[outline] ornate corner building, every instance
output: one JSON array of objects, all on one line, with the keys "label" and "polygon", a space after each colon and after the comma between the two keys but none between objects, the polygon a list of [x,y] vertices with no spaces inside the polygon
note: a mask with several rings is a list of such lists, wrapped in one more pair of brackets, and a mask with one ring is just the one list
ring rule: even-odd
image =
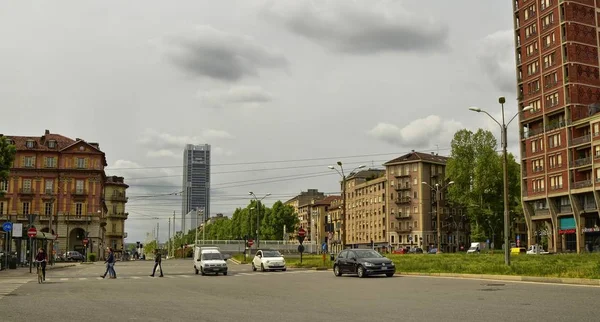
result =
[{"label": "ornate corner building", "polygon": [[129,186],[124,183],[124,177],[110,176],[106,180],[104,189],[107,209],[107,222],[105,235],[106,245],[112,248],[116,251],[124,251],[124,239],[127,238],[125,230],[125,221],[128,217],[125,207],[128,200],[126,194],[126,190]]},{"label": "ornate corner building", "polygon": [[[6,193],[0,199],[0,223],[8,221],[15,223],[22,223],[24,228],[35,226],[37,230],[55,235],[54,250],[59,255],[67,251],[92,252],[97,254],[98,258],[103,258],[105,246],[111,246],[106,243],[107,223],[112,223],[108,230],[112,242],[112,234],[117,233],[122,246],[122,221],[127,217],[123,209],[125,187],[121,178],[117,180],[111,178],[107,181],[104,170],[107,164],[105,154],[101,151],[98,143],[87,142],[81,139],[73,139],[47,131],[41,136],[7,136],[10,143],[16,146],[17,151],[15,160],[10,170],[9,179],[0,183],[0,189]],[[17,252],[23,250],[25,242],[16,239],[11,242]],[[110,187],[110,210],[105,201],[105,183]],[[114,223],[120,223],[119,231],[112,230]]]},{"label": "ornate corner building", "polygon": [[600,0],[543,0],[539,1],[523,0],[513,0],[516,56],[516,72],[520,110],[529,105],[532,109],[520,114],[520,139],[522,182],[522,201],[527,227],[527,241],[529,245],[548,242],[548,250],[556,252],[569,251],[578,252],[600,250],[599,208],[600,200],[600,102],[599,48],[600,44]]}]

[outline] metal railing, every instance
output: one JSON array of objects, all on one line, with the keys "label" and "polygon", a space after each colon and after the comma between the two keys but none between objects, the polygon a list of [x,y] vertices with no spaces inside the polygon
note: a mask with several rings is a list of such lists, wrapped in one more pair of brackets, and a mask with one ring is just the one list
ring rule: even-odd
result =
[{"label": "metal railing", "polygon": [[582,136],[571,139],[571,145],[576,145],[585,143],[589,143],[591,140],[591,135],[589,134]]},{"label": "metal railing", "polygon": [[592,181],[590,180],[585,180],[581,181],[577,181],[572,183],[574,189],[584,188],[587,187],[591,187],[592,185]]}]

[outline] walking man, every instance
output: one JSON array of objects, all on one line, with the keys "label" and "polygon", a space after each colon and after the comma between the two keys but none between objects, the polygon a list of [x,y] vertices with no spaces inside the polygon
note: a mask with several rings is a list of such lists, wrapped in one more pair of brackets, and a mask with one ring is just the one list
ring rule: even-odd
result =
[{"label": "walking man", "polygon": [[114,269],[115,257],[112,248],[108,247],[107,246],[107,250],[109,254],[109,255],[106,261],[105,260],[106,265],[106,269],[105,273],[100,276],[104,279],[108,272],[108,275],[109,273],[111,279],[116,279],[116,273]]},{"label": "walking man", "polygon": [[153,278],[157,268],[158,266],[160,270],[160,276],[158,277],[163,277],[162,265],[161,264],[162,260],[161,255],[158,249],[156,249],[154,250],[155,256],[155,263],[154,267],[150,276]]}]

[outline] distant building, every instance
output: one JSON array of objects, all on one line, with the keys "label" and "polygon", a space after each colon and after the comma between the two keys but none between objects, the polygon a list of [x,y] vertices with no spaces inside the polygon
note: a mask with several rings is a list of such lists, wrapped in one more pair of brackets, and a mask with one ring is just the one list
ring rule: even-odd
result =
[{"label": "distant building", "polygon": [[[187,144],[183,153],[183,176],[182,189],[183,193],[182,204],[182,229],[184,232],[192,228],[192,225],[199,224],[209,219],[210,215],[210,184],[211,178],[210,174],[211,168],[211,146],[207,144],[201,145],[195,145]],[[191,211],[200,211],[204,219],[200,218],[198,223],[191,218],[189,228],[186,223]]]},{"label": "distant building", "polygon": [[107,213],[107,221],[105,237],[105,241],[107,245],[117,251],[120,250],[124,250],[125,228],[125,221],[128,217],[128,214],[125,209],[125,204],[127,203],[128,199],[126,195],[126,190],[129,186],[124,183],[124,177],[112,176],[107,178],[105,185],[105,195],[108,212]]},{"label": "distant building", "polygon": [[[318,189],[308,189],[307,192],[303,191],[298,195],[286,201],[283,205],[291,205],[294,209],[294,213],[298,214],[300,228],[301,227],[306,229],[309,228],[311,219],[308,211],[308,207],[313,201],[320,200],[326,197],[323,192],[319,192]],[[306,239],[310,240],[309,235]]]}]

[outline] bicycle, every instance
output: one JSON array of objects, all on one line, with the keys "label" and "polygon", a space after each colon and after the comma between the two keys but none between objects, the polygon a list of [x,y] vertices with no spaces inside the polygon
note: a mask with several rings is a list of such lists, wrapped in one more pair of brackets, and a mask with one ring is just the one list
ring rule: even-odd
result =
[{"label": "bicycle", "polygon": [[44,261],[35,261],[37,265],[37,271],[38,283],[40,284],[44,282],[44,278],[42,269],[42,265],[40,264]]}]

